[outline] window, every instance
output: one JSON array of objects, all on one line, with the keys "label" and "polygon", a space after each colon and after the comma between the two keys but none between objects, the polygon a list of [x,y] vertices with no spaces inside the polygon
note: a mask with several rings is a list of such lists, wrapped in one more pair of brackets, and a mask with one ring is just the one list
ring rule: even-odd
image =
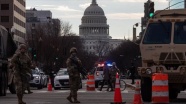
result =
[{"label": "window", "polygon": [[186,44],[186,22],[176,22],[174,28],[174,43],[177,44]]},{"label": "window", "polygon": [[153,23],[149,24],[148,28],[147,29],[143,40],[143,44],[169,44],[171,41],[171,22],[164,22],[160,21],[156,23]]},{"label": "window", "polygon": [[1,10],[9,10],[9,4],[1,4]]},{"label": "window", "polygon": [[9,16],[1,16],[1,22],[9,22]]}]

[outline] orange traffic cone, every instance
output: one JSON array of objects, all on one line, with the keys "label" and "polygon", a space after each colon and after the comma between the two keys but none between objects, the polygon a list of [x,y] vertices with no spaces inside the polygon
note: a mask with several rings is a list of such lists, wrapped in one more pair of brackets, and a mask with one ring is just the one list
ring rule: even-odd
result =
[{"label": "orange traffic cone", "polygon": [[119,80],[119,76],[117,72],[116,77],[115,89],[114,98],[114,102],[111,102],[111,104],[124,104],[127,102],[122,102],[122,97],[120,87]]},{"label": "orange traffic cone", "polygon": [[140,90],[139,81],[137,81],[136,84],[135,92],[133,104],[143,104],[141,98]]},{"label": "orange traffic cone", "polygon": [[52,87],[51,80],[49,77],[48,89],[48,91],[52,91]]}]

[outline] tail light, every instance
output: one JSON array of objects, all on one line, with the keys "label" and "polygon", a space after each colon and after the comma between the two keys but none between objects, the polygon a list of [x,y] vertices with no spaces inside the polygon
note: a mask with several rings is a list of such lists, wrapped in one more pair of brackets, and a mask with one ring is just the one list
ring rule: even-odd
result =
[{"label": "tail light", "polygon": [[96,75],[99,76],[99,72],[96,72]]}]

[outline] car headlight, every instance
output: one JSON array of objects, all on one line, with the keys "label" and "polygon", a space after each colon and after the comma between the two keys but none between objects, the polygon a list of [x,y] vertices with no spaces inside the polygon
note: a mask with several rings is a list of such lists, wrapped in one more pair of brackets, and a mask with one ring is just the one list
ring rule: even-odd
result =
[{"label": "car headlight", "polygon": [[34,77],[37,79],[39,79],[39,76]]},{"label": "car headlight", "polygon": [[148,68],[147,68],[146,72],[147,74],[151,74],[152,72],[152,70]]}]

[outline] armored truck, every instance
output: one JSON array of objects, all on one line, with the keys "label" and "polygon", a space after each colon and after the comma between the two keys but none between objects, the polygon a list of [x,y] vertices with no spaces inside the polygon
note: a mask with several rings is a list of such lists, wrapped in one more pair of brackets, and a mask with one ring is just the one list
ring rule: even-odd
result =
[{"label": "armored truck", "polygon": [[14,53],[17,47],[14,41],[13,40],[12,36],[9,33],[6,28],[0,25],[0,96],[4,96],[6,95],[6,91],[8,87],[8,59],[13,56]]},{"label": "armored truck", "polygon": [[156,11],[154,17],[149,19],[140,44],[140,48],[142,60],[142,67],[138,67],[137,72],[138,70],[138,73],[141,77],[141,91],[142,99],[145,101],[151,101],[152,93],[152,74],[155,73],[164,73],[168,74],[169,94],[169,98],[172,99],[176,99],[179,92],[185,90],[186,88],[186,9],[176,9],[174,10],[160,10]]}]

